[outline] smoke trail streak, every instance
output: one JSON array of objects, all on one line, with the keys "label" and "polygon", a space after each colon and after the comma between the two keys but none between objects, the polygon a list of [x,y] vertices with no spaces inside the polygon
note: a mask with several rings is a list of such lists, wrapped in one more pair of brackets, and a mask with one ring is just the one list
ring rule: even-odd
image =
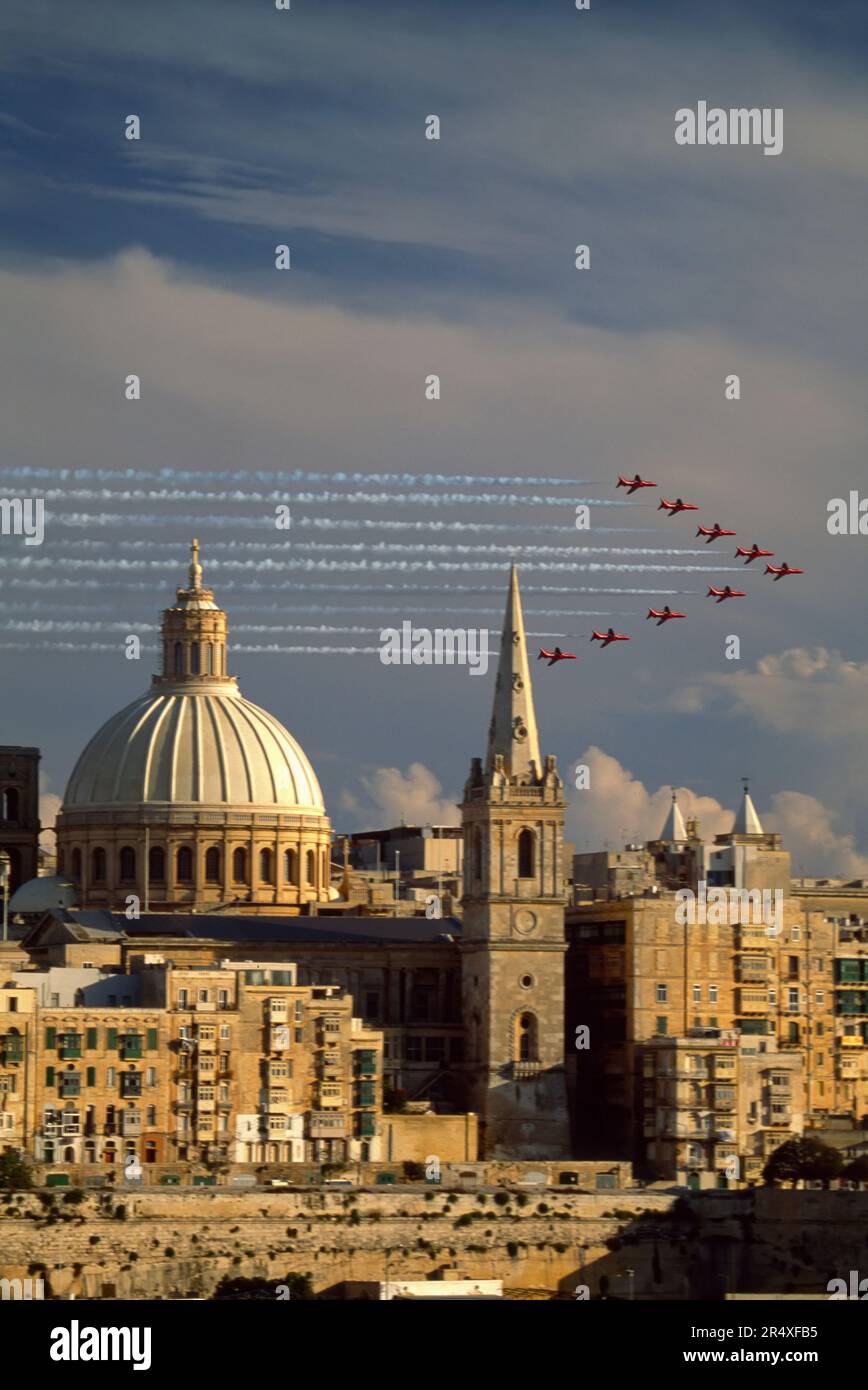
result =
[{"label": "smoke trail streak", "polygon": [[[297,595],[308,592],[367,594],[399,594],[452,592],[469,594],[486,593],[503,594],[503,585],[383,584],[374,585],[286,581],[269,583],[228,581],[221,582],[221,593],[288,593]],[[683,596],[701,594],[703,590],[657,587],[653,588],[574,586],[523,585],[523,593],[552,593],[569,595],[586,594],[601,596]],[[5,590],[35,589],[39,591],[105,592],[105,581],[97,579],[63,579],[41,576],[29,578],[15,576],[2,580]],[[154,589],[152,584],[144,580],[132,581],[113,579],[112,590],[146,594],[153,598]]]},{"label": "smoke trail streak", "polygon": [[[336,614],[346,617],[364,613],[382,613],[384,605],[329,605],[302,603],[294,604],[288,600],[280,604],[256,603],[232,603],[233,613],[254,613],[285,612],[294,606],[302,608],[306,614]],[[547,617],[575,618],[586,616],[635,616],[638,610],[617,610],[531,609],[525,608],[525,617],[529,619]],[[475,607],[471,609],[440,606],[413,605],[413,613],[465,616],[480,616],[503,617],[503,607]],[[50,604],[34,600],[29,604],[13,603],[0,598],[0,612],[6,609],[19,613],[29,611],[37,614],[47,608],[54,614],[65,612],[80,613],[81,603],[66,604],[51,600]],[[117,612],[117,603],[96,603],[88,601],[87,612]],[[146,620],[146,626],[154,628],[158,625]],[[143,626],[141,620],[131,619],[139,627]],[[241,629],[233,622],[233,632]]]},{"label": "smoke trail streak", "polygon": [[[379,541],[333,543],[321,541],[296,541],[291,543],[293,552],[320,554],[335,552],[343,554],[419,554],[421,549],[426,554],[459,555],[494,555],[515,556],[541,554],[555,556],[570,556],[599,553],[617,555],[652,556],[702,556],[714,561],[716,556],[703,547],[689,548],[670,547],[664,548],[575,544],[571,546],[542,545],[522,543],[476,545]],[[265,552],[271,555],[276,549],[286,549],[287,541],[279,533],[271,541],[219,540],[208,542],[209,565],[220,563],[214,556],[222,552]],[[117,549],[113,543],[105,540],[64,538],[58,545],[52,545],[52,556],[62,555],[68,550]],[[124,540],[123,552],[144,551],[153,557],[158,544],[151,540]],[[178,563],[172,554],[159,562],[168,565]]]},{"label": "smoke trail streak", "polygon": [[[521,507],[563,507],[581,504],[598,507],[630,508],[642,505],[615,498],[565,497],[561,496],[457,492],[432,493],[308,492],[282,492],[190,490],[163,488],[116,490],[47,487],[38,491],[44,502],[72,500],[82,502],[200,502],[209,503],[220,502],[249,505],[253,503],[288,504],[312,504],[333,503],[345,505],[369,504],[387,506],[470,506],[475,505]],[[0,492],[5,489],[0,479]]]},{"label": "smoke trail streak", "polygon": [[261,483],[275,482],[398,485],[406,488],[421,485],[426,487],[485,484],[496,486],[603,486],[601,482],[594,480],[526,475],[510,475],[421,473],[332,472],[298,469],[274,470],[178,469],[169,467],[151,470],[137,468],[119,469],[88,468],[84,467],[62,468],[30,465],[14,467],[8,470],[8,475],[18,479],[43,478],[106,482],[129,481],[151,482],[160,479],[189,482],[213,479],[244,484],[252,480]]},{"label": "smoke trail streak", "polygon": [[[302,559],[276,560],[269,558],[261,561],[226,560],[215,559],[210,566],[216,573],[231,572],[276,573],[284,572],[327,573],[376,573],[395,572],[414,574],[425,571],[444,574],[460,572],[469,573],[504,572],[503,560],[482,561],[410,560],[334,560]],[[529,559],[523,563],[523,572],[580,573],[706,573],[744,572],[737,566],[680,565],[561,561],[541,561]],[[55,570],[60,567],[76,572],[94,570],[105,573],[138,571],[173,571],[176,567],[173,561],[114,559],[76,559],[23,555],[17,559],[0,559],[0,569],[8,567],[20,570]]]},{"label": "smoke trail streak", "polygon": [[[36,620],[31,622],[12,620],[0,626],[0,632],[34,634],[119,631],[129,635],[131,626],[140,631],[158,631],[158,625],[151,623],[124,623],[120,621],[99,622],[86,620],[74,621]],[[393,620],[384,618],[382,623],[376,626],[309,624],[304,625],[288,624],[275,625],[261,624],[243,624],[235,626],[234,632],[265,634],[304,634],[330,636],[337,635],[362,635],[379,634],[385,627],[404,620],[407,614]],[[531,631],[526,636],[537,638],[566,637],[564,633],[548,631]],[[242,650],[238,643],[233,643],[233,650]]]},{"label": "smoke trail streak", "polygon": [[[362,529],[431,532],[435,533],[472,532],[576,535],[576,525],[550,524],[533,525],[522,522],[467,522],[452,520],[421,520],[378,518],[341,518],[293,515],[291,530],[304,529],[340,531]],[[273,526],[273,517],[261,515],[245,516],[237,514],[181,514],[173,511],[165,514],[136,512],[134,519],[136,527],[143,529],[149,526],[192,528],[192,533],[207,535],[211,529],[262,529]],[[72,529],[122,527],[128,532],[131,521],[130,513],[47,512],[46,516],[52,525]],[[659,526],[632,527],[628,526],[603,526],[594,524],[593,534],[671,534],[671,528]],[[110,540],[93,544],[117,544]],[[216,543],[209,540],[208,549]]]}]

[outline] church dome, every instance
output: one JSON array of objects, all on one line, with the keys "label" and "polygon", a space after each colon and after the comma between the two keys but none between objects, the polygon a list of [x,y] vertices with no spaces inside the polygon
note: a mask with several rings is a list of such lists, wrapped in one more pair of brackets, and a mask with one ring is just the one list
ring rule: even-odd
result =
[{"label": "church dome", "polygon": [[314,771],[301,747],[277,719],[230,688],[205,683],[193,691],[181,683],[146,693],[109,719],[91,740],[80,757],[69,780],[64,801],[64,810],[143,806],[147,803],[267,809],[286,809],[324,815],[323,797]]},{"label": "church dome", "polygon": [[231,907],[240,911],[303,910],[304,905],[330,900],[330,827],[316,774],[301,747],[277,719],[242,696],[235,678],[227,673],[228,618],[203,583],[198,541],[193,540],[188,585],[177,588],[175,604],[163,611],[161,627],[162,662],[147,691],[110,718],[91,739],[73,769],[57,821],[58,872],[70,876],[83,906],[121,908],[137,897],[147,911],[204,910]]}]

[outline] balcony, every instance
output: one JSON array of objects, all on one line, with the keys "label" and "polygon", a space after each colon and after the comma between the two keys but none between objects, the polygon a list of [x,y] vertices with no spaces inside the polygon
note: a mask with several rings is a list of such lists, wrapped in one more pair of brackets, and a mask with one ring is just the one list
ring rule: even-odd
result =
[{"label": "balcony", "polygon": [[360,1076],[372,1076],[376,1075],[376,1053],[371,1051],[360,1051],[356,1054],[358,1058],[358,1071]]},{"label": "balcony", "polygon": [[319,1095],[319,1108],[323,1109],[336,1108],[341,1109],[344,1103],[343,1093],[342,1089],[337,1088],[333,1091],[328,1091],[322,1088]]},{"label": "balcony", "polygon": [[376,1115],[363,1113],[359,1117],[359,1121],[358,1132],[361,1137],[371,1137],[376,1135]]},{"label": "balcony", "polygon": [[743,1015],[752,1015],[765,1014],[769,1008],[767,989],[741,987],[736,992],[736,1013]]},{"label": "balcony", "polygon": [[371,1083],[363,1084],[358,1087],[358,1105],[364,1107],[371,1107],[376,1106],[377,1102],[376,1097],[376,1088]]},{"label": "balcony", "polygon": [[514,1080],[534,1079],[540,1075],[544,1068],[542,1063],[537,1061],[514,1061],[511,1065],[512,1076]]},{"label": "balcony", "polygon": [[17,1063],[22,1062],[24,1058],[23,1043],[23,1038],[10,1036],[7,1035],[2,1041],[2,1055],[4,1064]]}]

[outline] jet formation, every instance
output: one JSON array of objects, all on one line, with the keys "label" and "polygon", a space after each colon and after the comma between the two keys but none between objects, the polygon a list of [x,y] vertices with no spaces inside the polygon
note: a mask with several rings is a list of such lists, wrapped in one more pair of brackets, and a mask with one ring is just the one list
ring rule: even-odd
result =
[{"label": "jet formation", "polygon": [[[743,560],[748,567],[756,558],[773,559],[776,552],[761,547],[755,541],[748,547],[737,545],[734,558]],[[736,530],[726,528],[716,521],[710,526],[699,525],[696,532],[696,538],[704,538],[707,545],[725,537],[737,536]],[[631,478],[619,474],[615,488],[625,488],[629,497],[639,490],[659,486],[655,481],[645,479],[637,472]],[[661,498],[657,508],[674,517],[683,512],[700,510],[699,504],[684,501],[680,496],[673,500]],[[721,587],[709,584],[706,597],[718,604],[730,599],[747,597],[746,591],[735,589],[728,584]],[[654,620],[656,628],[660,628],[672,620],[688,618],[686,613],[673,611],[667,603],[661,610],[650,608],[645,621]],[[601,650],[614,643],[630,641],[630,635],[617,633],[610,626],[606,632],[594,630],[589,640],[599,642]],[[789,576],[803,574],[805,570],[783,563],[779,565],[767,564],[764,573],[772,576],[774,582]],[[546,659],[550,667],[564,660],[577,660],[576,655],[556,647],[551,651],[541,648],[537,659]]]}]

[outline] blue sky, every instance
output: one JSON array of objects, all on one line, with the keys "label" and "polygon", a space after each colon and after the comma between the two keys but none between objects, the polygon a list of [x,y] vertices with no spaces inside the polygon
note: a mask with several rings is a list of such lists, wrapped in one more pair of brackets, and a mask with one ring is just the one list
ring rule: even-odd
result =
[{"label": "blue sky", "polygon": [[[868,872],[868,761],[859,718],[868,671],[859,597],[865,591],[865,538],[826,535],[826,501],[860,485],[865,473],[866,10],[855,4],[621,4],[595,0],[586,15],[560,3],[304,4],[280,14],[262,3],[31,6],[0,16],[1,251],[0,393],[8,426],[1,481],[5,496],[48,488],[49,531],[39,557],[2,538],[0,643],[9,643],[3,740],[42,745],[48,788],[57,795],[90,732],[147,681],[111,650],[117,623],[152,624],[177,582],[195,522],[209,575],[245,645],[369,645],[375,637],[244,633],[244,625],[385,627],[404,619],[496,625],[511,550],[522,544],[572,545],[570,504],[530,505],[532,495],[598,498],[586,545],[684,549],[682,557],[577,556],[575,562],[708,564],[686,520],[662,522],[650,506],[611,508],[615,474],[638,468],[785,558],[808,573],[773,588],[756,576],[737,619],[704,606],[704,575],[688,571],[546,572],[544,555],[518,551],[530,628],[585,642],[588,608],[617,616],[635,642],[537,677],[538,719],[564,770],[595,747],[601,785],[571,810],[571,831],[582,845],[652,829],[670,782],[689,788],[710,832],[722,824],[746,772],[810,871]],[[238,653],[243,690],[281,716],[309,751],[339,826],[399,815],[428,819],[459,795],[470,756],[481,751],[491,689],[460,671],[383,669],[374,657]],[[520,477],[526,485],[465,484],[463,502],[413,500],[426,486],[386,484],[407,501],[349,501],[347,485],[285,480],[299,524],[287,541],[271,529],[268,485],[231,483],[238,497],[220,502],[227,476],[284,470]],[[673,113],[698,102],[783,108],[784,153],[675,146]],[[419,574],[342,571],[341,544],[414,546],[439,569]],[[188,501],[141,499],[121,479],[93,486],[70,469],[134,470],[134,489],[183,471]],[[657,642],[643,622],[655,589],[688,590],[689,622]],[[448,545],[501,545],[451,559],[494,568],[447,571]],[[39,619],[91,627],[41,633],[8,627]],[[142,374],[142,401],[124,402],[121,381],[128,371]],[[429,371],[442,375],[442,401],[425,402],[421,385]],[[742,662],[724,661],[723,637],[742,635]],[[276,243],[292,246],[292,272],[273,270]],[[724,402],[726,373],[741,374],[742,401]],[[142,141],[122,138],[127,113],[142,117]],[[574,270],[573,247],[591,245],[591,271]],[[441,116],[441,141],[423,139],[427,114]],[[434,517],[452,527],[441,535],[418,526]],[[652,590],[593,596],[589,587]],[[319,569],[274,570],[289,558]]]}]

